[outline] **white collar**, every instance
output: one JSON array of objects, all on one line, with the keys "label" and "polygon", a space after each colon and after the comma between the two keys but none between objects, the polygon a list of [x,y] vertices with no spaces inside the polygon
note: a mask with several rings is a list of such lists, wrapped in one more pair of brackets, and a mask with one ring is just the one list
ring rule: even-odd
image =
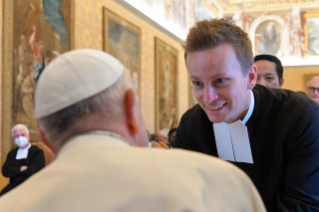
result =
[{"label": "white collar", "polygon": [[252,90],[250,90],[251,94],[251,99],[249,108],[246,115],[242,121],[240,121],[244,124],[246,124],[249,119],[251,116],[253,112],[255,104],[254,96]]},{"label": "white collar", "polygon": [[251,99],[249,108],[243,120],[244,121],[238,120],[230,124],[224,122],[220,123],[214,123],[213,126],[215,139],[218,155],[222,159],[230,161],[250,163],[253,164],[253,161],[250,144],[247,127],[245,125],[251,116],[253,111],[255,102],[252,90],[251,92]]},{"label": "white collar", "polygon": [[19,148],[17,152],[16,159],[23,159],[27,158],[29,149],[31,148],[31,144],[29,142],[29,146],[23,149],[21,149]]}]

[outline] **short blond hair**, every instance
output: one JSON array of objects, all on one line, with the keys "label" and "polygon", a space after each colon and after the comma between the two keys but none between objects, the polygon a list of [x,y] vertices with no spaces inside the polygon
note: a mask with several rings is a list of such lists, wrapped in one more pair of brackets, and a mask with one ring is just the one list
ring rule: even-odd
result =
[{"label": "short blond hair", "polygon": [[242,71],[244,74],[248,74],[248,71],[253,64],[254,60],[252,49],[252,45],[247,33],[245,32],[239,27],[227,20],[223,19],[214,19],[210,20],[205,20],[197,22],[195,26],[191,28],[187,37],[186,42],[184,46],[185,50],[185,60],[186,62],[188,52],[192,52],[201,51],[216,47],[221,44],[228,43],[232,45],[234,49],[237,58],[241,66]]}]

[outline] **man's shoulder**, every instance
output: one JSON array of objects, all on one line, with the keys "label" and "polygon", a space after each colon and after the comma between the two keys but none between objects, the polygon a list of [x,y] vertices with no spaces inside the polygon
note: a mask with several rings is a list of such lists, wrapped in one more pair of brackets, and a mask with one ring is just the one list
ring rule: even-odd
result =
[{"label": "man's shoulder", "polygon": [[305,95],[299,92],[295,92],[290,90],[282,89],[277,89],[267,88],[263,86],[258,85],[257,84],[253,90],[253,91],[255,99],[257,105],[259,105],[264,109],[279,110],[288,109],[293,112],[300,110],[306,107],[317,107],[317,105],[309,98]]},{"label": "man's shoulder", "polygon": [[37,146],[33,144],[31,144],[31,146],[29,150],[30,151],[35,153],[38,152],[42,152],[43,154],[43,150]]},{"label": "man's shoulder", "polygon": [[15,149],[10,150],[8,154],[16,154],[19,148],[17,147],[13,148]]},{"label": "man's shoulder", "polygon": [[[171,173],[163,172],[169,175],[174,175],[178,173],[184,172],[185,175],[187,171],[191,173],[199,171],[208,175],[215,176],[217,175],[215,171],[219,169],[219,174],[225,174],[226,177],[227,175],[226,173],[234,172],[232,173],[244,177],[247,175],[244,172],[231,163],[213,156],[198,152],[181,149],[169,149],[171,150],[154,148],[150,149],[138,148],[134,147],[134,154],[138,155],[141,157],[147,157],[152,167],[156,166],[156,161],[161,161],[157,170],[161,173],[163,169],[171,170]],[[179,166],[178,170],[173,168]],[[127,151],[132,151],[132,149],[127,149]],[[166,168],[162,168],[163,165]]]}]

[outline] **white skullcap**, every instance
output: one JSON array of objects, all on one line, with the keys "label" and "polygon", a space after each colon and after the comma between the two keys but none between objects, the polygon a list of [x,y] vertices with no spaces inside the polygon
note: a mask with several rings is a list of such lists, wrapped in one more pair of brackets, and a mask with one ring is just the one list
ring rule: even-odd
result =
[{"label": "white skullcap", "polygon": [[81,50],[76,50],[65,53],[59,56],[50,63],[45,69],[41,75],[37,84],[35,92],[35,118],[41,118],[47,116],[66,108],[72,105],[95,95],[111,86],[120,79],[124,71],[124,66],[116,59],[112,56],[102,51],[90,49],[83,49]]}]

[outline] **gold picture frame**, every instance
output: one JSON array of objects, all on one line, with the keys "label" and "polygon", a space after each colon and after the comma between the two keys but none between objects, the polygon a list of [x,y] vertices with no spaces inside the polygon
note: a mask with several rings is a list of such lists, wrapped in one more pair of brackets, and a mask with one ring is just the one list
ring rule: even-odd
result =
[{"label": "gold picture frame", "polygon": [[155,112],[155,131],[160,130],[164,128],[168,129],[168,130],[178,125],[178,86],[177,82],[178,66],[178,51],[172,47],[168,44],[156,37],[155,38]]},{"label": "gold picture frame", "polygon": [[[311,47],[311,42],[309,39],[309,35],[312,34],[313,36],[311,37],[318,37],[319,35],[318,30],[316,35],[313,28],[319,28],[316,26],[313,27],[308,25],[308,20],[313,19],[319,19],[319,12],[305,12],[303,13],[302,14],[302,21],[304,37],[304,41],[303,44],[305,52],[305,57],[312,57],[319,58],[318,56],[319,56],[318,54],[314,56],[314,55],[309,54],[312,48]],[[318,38],[317,39],[318,41]]]},{"label": "gold picture frame", "polygon": [[[4,0],[3,9],[3,47],[2,51],[6,53],[3,56],[2,78],[1,107],[2,117],[1,136],[2,140],[1,145],[1,164],[5,161],[7,154],[14,146],[11,140],[11,129],[15,124],[20,123],[25,124],[29,129],[31,137],[31,142],[38,141],[38,126],[34,117],[33,93],[35,88],[34,77],[35,58],[36,52],[42,53],[42,64],[47,64],[56,56],[57,52],[62,53],[73,48],[74,40],[72,36],[74,35],[72,26],[74,25],[73,8],[74,0],[66,0],[60,1],[60,5],[54,4],[53,8],[49,1],[44,7],[42,1],[31,2],[29,1],[20,1]],[[56,19],[51,19],[55,9],[63,12],[58,14],[61,16],[59,24],[54,27],[52,23],[57,24]],[[61,23],[65,24],[66,30],[61,31]],[[43,53],[38,45],[44,45]],[[45,9],[51,14],[46,17]],[[38,49],[34,51],[35,45]],[[63,35],[58,33],[64,33]]]},{"label": "gold picture frame", "polygon": [[119,15],[113,12],[105,7],[103,7],[103,50],[118,59],[130,72],[132,79],[134,83],[137,94],[140,95],[141,93],[140,89],[141,75],[141,29],[137,26],[128,21]]}]

